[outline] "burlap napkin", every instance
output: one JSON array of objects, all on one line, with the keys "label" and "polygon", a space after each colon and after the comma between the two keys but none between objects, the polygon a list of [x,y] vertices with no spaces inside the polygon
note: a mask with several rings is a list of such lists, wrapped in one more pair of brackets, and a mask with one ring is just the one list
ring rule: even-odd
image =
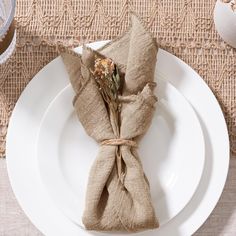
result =
[{"label": "burlap napkin", "polygon": [[[156,42],[146,30],[137,17],[132,15],[132,24],[128,32],[118,39],[108,44],[96,52],[84,46],[82,56],[72,52],[62,53],[62,57],[69,74],[70,80],[76,95],[74,99],[74,106],[79,119],[86,131],[88,135],[95,139],[101,146],[98,154],[91,168],[87,189],[86,200],[86,204],[83,216],[83,222],[87,230],[110,231],[124,231],[135,232],[143,230],[156,228],[159,226],[151,200],[150,190],[148,181],[144,174],[141,162],[138,155],[137,149],[138,141],[145,133],[150,125],[155,108],[154,107],[157,100],[153,93],[154,83],[154,73],[158,48]],[[94,67],[94,63],[96,55],[102,57],[110,57],[118,66],[121,72],[125,74],[125,80],[122,93],[118,100],[122,103],[120,113],[120,127],[115,127],[113,118],[109,113],[96,83],[91,72]]]}]

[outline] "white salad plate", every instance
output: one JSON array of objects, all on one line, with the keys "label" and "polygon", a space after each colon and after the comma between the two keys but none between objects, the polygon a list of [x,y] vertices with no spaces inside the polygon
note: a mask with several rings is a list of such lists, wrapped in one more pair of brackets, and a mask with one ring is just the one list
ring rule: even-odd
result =
[{"label": "white salad plate", "polygon": [[[28,85],[20,97],[13,112],[9,125],[7,139],[7,163],[8,171],[13,190],[21,206],[29,218],[44,235],[59,236],[69,235],[72,236],[79,235],[83,236],[101,234],[85,230],[69,218],[59,207],[53,196],[46,189],[44,178],[39,160],[40,156],[41,131],[50,115],[50,109],[56,108],[57,100],[65,96],[69,82],[67,73],[60,57],[54,60],[42,69]],[[216,99],[210,89],[198,74],[181,60],[165,51],[160,49],[158,53],[157,64],[157,74],[165,80],[172,84],[185,98],[191,105],[197,115],[203,133],[205,145],[205,161],[201,179],[193,196],[184,208],[173,218],[157,230],[142,232],[135,235],[159,236],[157,235],[184,235],[188,236],[193,234],[209,216],[216,204],[223,190],[228,171],[229,157],[229,142],[227,128],[221,109]],[[65,162],[57,163],[61,169],[68,186],[76,193],[73,186],[77,187],[71,179],[72,175],[66,175],[68,166],[64,165]],[[101,47],[105,42],[97,42],[89,45],[95,49]],[[183,191],[193,176],[190,175],[185,178],[183,184]],[[145,138],[142,145],[140,143],[140,152],[145,149]],[[71,149],[71,157],[76,154],[76,150]],[[194,153],[190,153],[189,159],[193,158]],[[94,145],[94,151],[96,145],[90,140],[91,145]],[[163,174],[151,171],[155,174],[162,175]],[[62,161],[63,154],[58,160]],[[186,140],[187,147],[190,140]],[[81,47],[76,51],[81,52]],[[152,183],[151,189],[155,189]],[[143,166],[146,172],[147,167]],[[65,150],[69,151],[69,146]],[[159,186],[164,183],[159,182]],[[63,163],[64,170],[61,168]],[[157,195],[161,193],[157,191]]]},{"label": "white salad plate", "polygon": [[[146,174],[150,183],[153,202],[161,226],[180,212],[189,201],[193,195],[199,183],[203,171],[205,155],[204,142],[202,130],[196,115],[191,106],[185,99],[171,84],[164,80],[158,79],[161,77],[157,75],[157,90],[155,92],[159,99],[156,108],[152,123],[147,133],[140,142],[138,150]],[[85,202],[85,198],[88,175],[92,164],[98,152],[99,146],[94,140],[87,135],[77,117],[72,104],[74,92],[71,86],[69,85],[59,93],[46,111],[41,123],[36,148],[36,152],[38,157],[39,169],[44,185],[58,207],[72,220],[79,225],[83,226],[81,220]],[[188,175],[188,181],[185,180]]]}]

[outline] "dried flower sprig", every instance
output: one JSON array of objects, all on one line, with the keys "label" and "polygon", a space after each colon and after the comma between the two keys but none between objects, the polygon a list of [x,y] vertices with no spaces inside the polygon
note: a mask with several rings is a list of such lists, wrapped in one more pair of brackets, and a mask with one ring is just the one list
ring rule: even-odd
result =
[{"label": "dried flower sprig", "polygon": [[[120,109],[121,105],[119,101],[118,97],[121,93],[123,82],[122,78],[116,65],[111,59],[107,58],[102,58],[96,57],[94,65],[94,70],[90,72],[92,73],[94,78],[98,85],[102,96],[105,103],[106,103],[108,112],[110,117],[111,124],[116,138],[120,138],[120,129],[119,131],[120,123]],[[126,169],[125,171],[119,146],[116,151],[117,159],[116,159],[118,175],[122,184],[124,182],[124,178],[126,173]]]},{"label": "dried flower sprig", "polygon": [[121,79],[118,68],[113,61],[109,58],[100,58],[98,57],[95,59],[94,70],[90,72],[93,74],[94,78],[98,85],[102,96],[107,105],[109,113],[113,117],[112,119],[114,123],[113,128],[117,130],[115,132],[118,136],[119,134],[119,104],[118,97],[121,93]]}]

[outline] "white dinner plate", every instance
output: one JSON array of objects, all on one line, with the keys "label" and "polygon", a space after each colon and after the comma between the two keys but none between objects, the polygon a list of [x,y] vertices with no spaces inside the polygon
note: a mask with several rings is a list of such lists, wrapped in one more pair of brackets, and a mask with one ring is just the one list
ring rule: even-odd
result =
[{"label": "white dinner plate", "polygon": [[[64,88],[68,85],[67,75],[61,58],[57,58],[42,69],[28,85],[20,97],[12,114],[8,128],[6,153],[8,172],[12,187],[17,199],[28,217],[42,233],[48,236],[61,236],[68,235],[72,236],[85,235],[94,235],[94,232],[85,231],[79,227],[74,223],[60,211],[45,190],[40,178],[38,167],[37,155],[35,155],[39,127],[45,111],[56,95]],[[229,158],[229,144],[227,128],[222,112],[218,103],[212,92],[203,80],[194,70],[179,59],[167,52],[160,49],[158,53],[157,66],[158,73],[160,74],[183,94],[193,107],[198,117],[203,131],[206,151],[204,168],[201,180],[197,189],[192,198],[185,208],[175,217],[157,231],[153,231],[152,235],[158,236],[162,235],[181,236],[188,236],[193,234],[209,216],[216,204],[222,192],[225,182],[228,170]],[[101,47],[106,42],[97,42],[89,45],[95,49]],[[60,74],[62,79],[58,80],[57,74]],[[40,100],[40,106],[37,105]]]},{"label": "white dinner plate", "polygon": [[[205,150],[203,136],[200,124],[193,109],[185,99],[171,84],[164,80],[160,80],[160,76],[156,75],[157,87],[155,92],[159,100],[154,115],[152,123],[147,133],[141,141],[138,149],[143,164],[144,170],[150,182],[153,203],[161,226],[180,212],[189,201],[193,195],[198,185],[203,171]],[[88,177],[91,166],[98,152],[99,146],[93,139],[88,136],[79,121],[72,105],[74,94],[73,88],[69,85],[63,89],[50,105],[43,117],[39,132],[39,137],[37,143],[37,151],[40,173],[46,189],[53,198],[59,209],[62,209],[64,213],[78,225],[83,226],[82,222],[82,218],[85,202],[85,197]]]}]

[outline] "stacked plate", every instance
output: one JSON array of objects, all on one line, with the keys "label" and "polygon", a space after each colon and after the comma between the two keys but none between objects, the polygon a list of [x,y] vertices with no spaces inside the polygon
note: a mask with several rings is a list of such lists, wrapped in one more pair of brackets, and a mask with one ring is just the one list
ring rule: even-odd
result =
[{"label": "stacked plate", "polygon": [[[212,92],[198,74],[181,60],[163,50],[159,50],[157,62],[156,78],[157,86],[156,94],[159,100],[151,126],[140,144],[139,150],[145,172],[150,182],[152,198],[161,227],[156,230],[137,233],[142,236],[171,235],[192,235],[207,218],[216,204],[221,194],[227,176],[229,160],[229,145],[227,129],[223,115],[218,103]],[[60,57],[51,62],[38,73],[25,89],[17,103],[10,121],[7,138],[7,161],[10,180],[17,199],[25,212],[31,220],[45,235],[58,236],[68,235],[72,236],[79,235],[84,236],[98,234],[84,229],[81,219],[83,211],[87,181],[89,170],[98,150],[98,145],[86,133],[76,117],[72,104],[74,94],[69,82],[68,75]],[[103,41],[90,44],[92,48],[96,49],[107,43]],[[77,53],[81,53],[82,48],[76,48]],[[103,236],[110,233],[98,233]]]}]

